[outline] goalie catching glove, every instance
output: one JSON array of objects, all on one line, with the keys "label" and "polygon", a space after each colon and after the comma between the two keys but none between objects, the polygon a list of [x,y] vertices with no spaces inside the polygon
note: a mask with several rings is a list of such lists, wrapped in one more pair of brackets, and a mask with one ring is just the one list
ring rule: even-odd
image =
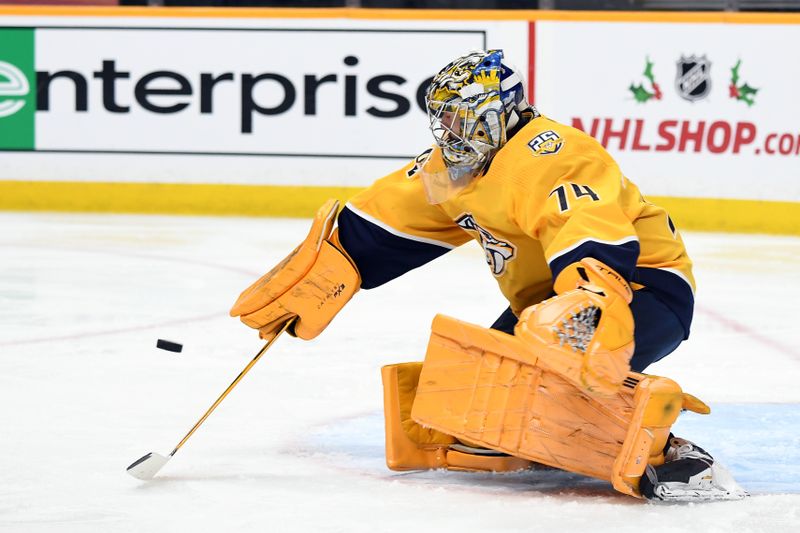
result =
[{"label": "goalie catching glove", "polygon": [[358,271],[342,248],[338,240],[338,232],[332,229],[339,205],[338,201],[329,200],[318,210],[307,238],[279,264],[241,293],[230,312],[230,316],[239,316],[243,323],[259,331],[260,338],[270,340],[288,320],[298,317],[288,332],[307,341],[319,335],[358,290],[361,282]]},{"label": "goalie catching glove", "polygon": [[627,282],[615,271],[596,259],[586,258],[565,268],[556,279],[554,288],[558,295],[524,310],[515,329],[515,334],[529,343],[540,358],[542,364],[559,373],[581,389],[591,393],[606,395],[615,393],[626,377],[630,369],[629,362],[634,352],[634,320],[628,304],[632,301],[632,291]]}]

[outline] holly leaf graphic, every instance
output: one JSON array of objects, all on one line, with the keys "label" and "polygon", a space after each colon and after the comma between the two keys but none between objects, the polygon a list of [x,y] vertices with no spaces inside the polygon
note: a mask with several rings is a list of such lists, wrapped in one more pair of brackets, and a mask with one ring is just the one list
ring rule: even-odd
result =
[{"label": "holly leaf graphic", "polygon": [[653,95],[644,88],[642,84],[638,85],[631,84],[629,88],[637,102],[642,103],[647,102]]},{"label": "holly leaf graphic", "polygon": [[760,89],[750,87],[747,83],[746,83],[739,87],[739,90],[740,94],[744,95],[748,95],[750,94],[755,95],[758,91]]},{"label": "holly leaf graphic", "polygon": [[649,60],[649,58],[646,58],[646,66],[645,70],[643,74],[651,83],[655,83],[654,80],[654,76],[652,70],[654,63]]},{"label": "holly leaf graphic", "polygon": [[734,86],[738,81],[739,79],[738,69],[739,70],[741,64],[741,60],[738,60],[736,64],[731,70],[732,76],[731,81]]},{"label": "holly leaf graphic", "polygon": [[754,103],[754,98],[759,89],[751,87],[746,83],[739,87],[738,86],[739,95],[739,99],[740,99],[746,102],[748,106],[752,106],[755,102]]}]

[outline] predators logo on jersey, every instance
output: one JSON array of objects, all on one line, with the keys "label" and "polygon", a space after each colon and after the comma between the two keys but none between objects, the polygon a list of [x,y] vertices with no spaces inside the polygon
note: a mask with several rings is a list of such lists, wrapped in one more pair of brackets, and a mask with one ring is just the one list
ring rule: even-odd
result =
[{"label": "predators logo on jersey", "polygon": [[464,230],[477,232],[480,239],[481,244],[485,251],[487,263],[490,267],[494,276],[499,276],[504,273],[508,262],[514,259],[516,252],[516,247],[511,243],[500,240],[493,236],[489,231],[477,224],[472,214],[468,213],[458,218],[455,223]]},{"label": "predators logo on jersey", "polygon": [[564,139],[559,136],[554,130],[548,130],[539,134],[530,141],[528,145],[533,152],[534,156],[557,154],[564,145]]}]

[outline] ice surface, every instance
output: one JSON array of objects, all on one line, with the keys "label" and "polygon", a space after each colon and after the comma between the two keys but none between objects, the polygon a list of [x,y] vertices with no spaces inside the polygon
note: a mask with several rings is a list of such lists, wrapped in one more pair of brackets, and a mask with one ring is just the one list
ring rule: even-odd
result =
[{"label": "ice surface", "polygon": [[[556,471],[503,475],[479,475],[449,472],[393,473],[383,467],[380,368],[383,364],[422,359],[431,319],[437,311],[478,324],[490,324],[505,306],[478,248],[470,244],[377,290],[361,292],[321,337],[311,343],[282,337],[152,482],[141,482],[127,475],[124,468],[147,451],[168,453],[262,345],[253,332],[226,315],[241,290],[290,251],[306,235],[308,221],[296,220],[0,213],[0,530],[13,532],[232,531],[426,531],[769,532],[800,531],[800,342],[796,305],[800,298],[800,238],[785,237],[685,234],[699,284],[692,338],[648,371],[669,376],[713,406],[711,417],[684,416],[676,429],[720,458],[754,496],[742,502],[656,506],[616,494],[606,483]],[[157,338],[168,338],[185,345],[181,354],[155,349]]]}]

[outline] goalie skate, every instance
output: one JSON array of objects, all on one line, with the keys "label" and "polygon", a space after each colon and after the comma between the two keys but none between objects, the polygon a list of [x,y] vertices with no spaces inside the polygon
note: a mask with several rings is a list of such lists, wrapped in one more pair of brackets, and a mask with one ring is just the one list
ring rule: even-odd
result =
[{"label": "goalie skate", "polygon": [[643,496],[650,500],[683,502],[742,499],[747,496],[746,492],[739,486],[728,471],[703,449],[691,442],[680,438],[672,437],[669,441],[669,446],[665,453],[665,464],[655,467],[648,465],[639,487]]}]

